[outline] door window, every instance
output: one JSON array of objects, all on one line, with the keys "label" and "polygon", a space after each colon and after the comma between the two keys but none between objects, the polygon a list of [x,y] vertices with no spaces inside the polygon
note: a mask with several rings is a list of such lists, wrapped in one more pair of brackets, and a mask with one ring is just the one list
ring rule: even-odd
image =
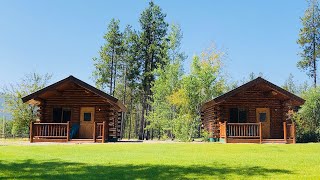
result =
[{"label": "door window", "polygon": [[266,121],[266,117],[267,115],[264,111],[263,113],[259,113],[259,118],[260,122],[265,122]]},{"label": "door window", "polygon": [[91,113],[89,112],[84,112],[84,121],[91,121]]}]

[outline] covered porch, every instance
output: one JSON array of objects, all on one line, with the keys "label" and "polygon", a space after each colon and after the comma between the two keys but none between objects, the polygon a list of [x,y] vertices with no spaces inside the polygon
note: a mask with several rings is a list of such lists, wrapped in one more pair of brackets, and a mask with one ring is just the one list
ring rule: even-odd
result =
[{"label": "covered porch", "polygon": [[33,123],[35,122],[30,123],[30,142],[67,142],[71,141],[81,142],[79,141],[86,142],[99,142],[103,143],[107,141],[108,140],[108,136],[112,136],[114,133],[110,131],[107,125],[106,121],[100,122],[95,122],[93,123],[92,132],[93,132],[92,137],[94,138],[79,139],[81,138],[76,137],[76,133],[78,133],[79,127],[78,123],[74,123],[69,121],[66,123]]}]

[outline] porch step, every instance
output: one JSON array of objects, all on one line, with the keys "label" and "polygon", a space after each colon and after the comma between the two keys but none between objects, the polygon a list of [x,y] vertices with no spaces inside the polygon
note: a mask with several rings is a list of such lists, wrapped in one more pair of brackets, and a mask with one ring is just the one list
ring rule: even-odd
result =
[{"label": "porch step", "polygon": [[72,139],[68,142],[73,143],[92,143],[95,141],[92,139]]},{"label": "porch step", "polygon": [[279,144],[286,144],[287,142],[283,139],[264,139],[263,138],[262,143],[271,143],[274,144],[272,143]]}]

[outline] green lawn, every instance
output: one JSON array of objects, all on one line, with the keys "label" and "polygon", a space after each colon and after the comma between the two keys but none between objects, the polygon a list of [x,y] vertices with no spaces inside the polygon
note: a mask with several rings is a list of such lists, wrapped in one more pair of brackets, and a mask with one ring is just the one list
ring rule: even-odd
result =
[{"label": "green lawn", "polygon": [[225,179],[245,179],[249,178],[256,179],[268,178],[297,179],[320,179],[320,144],[297,144],[293,145],[251,144],[226,144],[204,143],[108,143],[106,144],[86,144],[30,145],[0,145],[0,179],[14,178],[19,179],[113,179]]}]

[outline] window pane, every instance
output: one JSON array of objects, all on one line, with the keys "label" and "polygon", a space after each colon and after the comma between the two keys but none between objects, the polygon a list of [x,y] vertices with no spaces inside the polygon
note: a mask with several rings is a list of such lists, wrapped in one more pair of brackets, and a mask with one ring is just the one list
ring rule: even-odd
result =
[{"label": "window pane", "polygon": [[61,123],[62,109],[63,108],[53,108],[53,122],[57,123]]},{"label": "window pane", "polygon": [[229,122],[232,123],[237,123],[238,121],[238,108],[230,108],[230,117]]},{"label": "window pane", "polygon": [[242,123],[248,122],[247,121],[247,112],[244,108],[243,110],[239,110],[239,121],[237,122]]},{"label": "window pane", "polygon": [[89,112],[90,113],[86,112],[84,114],[84,121],[91,121],[91,113]]},{"label": "window pane", "polygon": [[265,122],[266,120],[266,113],[259,113],[259,116],[260,122]]},{"label": "window pane", "polygon": [[71,121],[71,110],[63,110],[63,122],[66,123],[67,121]]}]

